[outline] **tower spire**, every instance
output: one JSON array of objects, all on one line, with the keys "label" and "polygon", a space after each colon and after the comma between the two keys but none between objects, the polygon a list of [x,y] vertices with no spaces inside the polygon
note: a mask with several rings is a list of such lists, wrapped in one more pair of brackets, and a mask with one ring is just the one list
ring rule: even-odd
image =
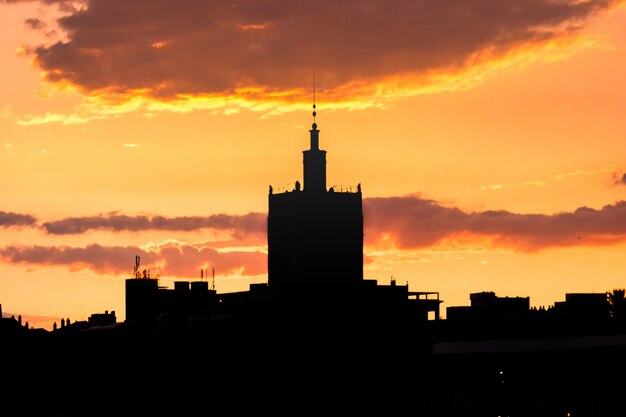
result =
[{"label": "tower spire", "polygon": [[317,128],[316,118],[317,114],[316,109],[316,97],[315,74],[313,74],[313,113],[312,111],[313,120],[312,127],[310,131],[310,150],[303,151],[304,157],[303,163],[304,165],[304,191],[311,192],[326,192],[326,151],[319,149],[319,131]]},{"label": "tower spire", "polygon": [[315,92],[316,94],[315,85],[315,74],[313,74],[313,113],[312,111],[313,119],[313,129],[316,129],[317,125],[316,124],[316,114],[317,116],[316,109],[316,99]]},{"label": "tower spire", "polygon": [[317,129],[316,116],[317,115],[316,108],[316,92],[315,79],[315,75],[313,72],[313,113],[312,111],[313,121],[312,128],[310,131],[310,137],[311,149],[319,150],[319,130]]}]

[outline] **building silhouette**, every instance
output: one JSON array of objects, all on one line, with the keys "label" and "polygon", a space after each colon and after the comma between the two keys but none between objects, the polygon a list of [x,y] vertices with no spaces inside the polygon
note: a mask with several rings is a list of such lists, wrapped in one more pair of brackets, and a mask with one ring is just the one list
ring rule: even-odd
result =
[{"label": "building silhouette", "polygon": [[471,306],[451,306],[446,308],[446,318],[453,321],[462,320],[495,320],[522,319],[528,316],[530,309],[530,297],[499,297],[493,292],[484,291],[479,293],[470,293]]},{"label": "building silhouette", "polygon": [[268,284],[272,287],[283,287],[325,285],[359,285],[363,279],[363,220],[361,187],[335,189],[326,187],[326,151],[319,148],[319,131],[314,121],[310,132],[310,149],[303,151],[303,188],[298,181],[293,190],[280,193],[269,192],[269,204],[267,229],[268,243]]},{"label": "building silhouette", "polygon": [[373,279],[363,279],[363,221],[361,184],[354,187],[326,187],[326,151],[319,149],[319,133],[314,105],[314,121],[310,130],[310,149],[303,151],[303,187],[298,180],[292,190],[274,192],[273,187],[269,186],[267,229],[268,255],[268,283],[252,284],[248,291],[219,294],[204,281],[177,281],[173,289],[160,287],[157,278],[151,278],[148,270],[141,269],[139,257],[135,261],[133,276],[126,280],[126,320],[130,322],[175,322],[180,323],[226,321],[244,322],[251,321],[278,324],[289,322],[299,324],[324,323],[328,328],[348,323],[352,326],[363,326],[367,323],[411,323],[440,319],[440,301],[438,292],[420,291],[409,291],[408,285],[398,285],[393,278],[387,286]]},{"label": "building silhouette", "polygon": [[570,321],[600,321],[607,320],[610,316],[608,299],[606,293],[565,293],[565,301],[561,301],[555,302],[553,314],[559,316],[559,318]]}]

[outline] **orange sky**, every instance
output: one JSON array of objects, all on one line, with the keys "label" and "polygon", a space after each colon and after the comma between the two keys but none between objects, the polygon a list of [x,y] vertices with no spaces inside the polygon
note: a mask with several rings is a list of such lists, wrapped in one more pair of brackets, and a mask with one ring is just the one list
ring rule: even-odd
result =
[{"label": "orange sky", "polygon": [[251,282],[266,282],[264,224],[268,185],[289,187],[302,178],[302,150],[308,148],[312,79],[315,72],[321,147],[328,151],[328,185],[363,186],[367,277],[387,284],[392,275],[415,291],[439,291],[444,307],[469,304],[470,292],[494,291],[501,296],[529,296],[533,306],[549,306],[569,292],[603,292],[626,286],[626,88],[626,9],[621,1],[495,2],[490,9],[477,0],[453,3],[430,0],[320,3],[270,1],[233,3],[230,8],[204,2],[86,1],[0,1],[0,177],[0,302],[5,313],[22,315],[34,325],[48,328],[62,317],[85,321],[90,314],[115,309],[119,321],[124,319],[124,281],[131,273],[136,253],[165,286],[178,279],[199,279],[200,268],[215,268],[217,292],[245,290]]}]

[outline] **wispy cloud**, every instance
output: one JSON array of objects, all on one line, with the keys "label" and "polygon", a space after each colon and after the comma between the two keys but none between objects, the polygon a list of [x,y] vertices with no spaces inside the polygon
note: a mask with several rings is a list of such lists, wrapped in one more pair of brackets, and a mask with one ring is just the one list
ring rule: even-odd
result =
[{"label": "wispy cloud", "polygon": [[371,198],[364,200],[365,239],[367,245],[377,245],[385,243],[406,249],[436,246],[447,240],[453,241],[462,238],[470,241],[483,240],[486,245],[493,247],[506,247],[521,251],[531,252],[553,247],[563,247],[583,245],[608,245],[626,241],[626,200],[598,209],[581,207],[573,211],[553,214],[519,214],[501,210],[497,211],[467,212],[455,207],[445,207],[434,201],[412,196],[407,197]]},{"label": "wispy cloud", "polygon": [[[569,179],[576,177],[580,177],[601,175],[605,175],[613,171],[613,168],[608,167],[604,167],[593,170],[580,170],[562,173],[557,174],[549,177],[519,182],[493,184],[481,186],[481,190],[498,190],[517,187],[542,187],[552,183]],[[616,175],[614,172],[613,174],[614,180]]]},{"label": "wispy cloud", "polygon": [[[551,214],[529,213],[518,213],[502,210],[466,211],[456,207],[443,205],[436,201],[413,195],[401,197],[367,198],[363,200],[365,246],[370,254],[374,254],[377,248],[418,249],[454,247],[458,249],[479,247],[491,250],[498,249],[531,252],[552,248],[591,245],[595,246],[610,245],[626,242],[626,201],[618,201],[600,208],[580,207],[572,211]],[[81,217],[70,217],[59,220],[45,222],[39,226],[34,216],[0,212],[0,226],[39,227],[49,235],[57,236],[82,234],[91,231],[123,232],[158,231],[194,231],[209,230],[229,232],[230,240],[197,244],[164,243],[157,247],[148,245],[138,248],[149,257],[158,254],[164,260],[167,253],[183,252],[186,259],[219,253],[222,259],[226,259],[227,253],[258,252],[266,240],[267,213],[250,213],[242,215],[217,214],[209,216],[189,216],[171,217],[155,215],[127,215],[115,213]],[[113,258],[105,269],[114,270],[115,265],[122,266],[114,259],[123,258],[125,263],[137,248],[113,247],[104,248],[97,245],[92,245],[87,248],[79,249],[64,246],[45,248],[40,247],[14,248],[15,256],[5,247],[4,258],[19,262],[23,254],[46,255],[50,260],[72,258],[68,264],[80,265],[81,256],[95,252],[104,259],[106,252]],[[98,262],[89,262],[91,269],[97,269]]]},{"label": "wispy cloud", "polygon": [[32,226],[36,223],[37,219],[31,215],[15,213],[11,212],[0,211],[0,227],[25,226]]},{"label": "wispy cloud", "polygon": [[130,216],[117,213],[81,217],[71,217],[59,220],[44,222],[41,227],[48,233],[57,235],[70,234],[79,234],[91,230],[128,231],[161,230],[178,231],[191,231],[203,229],[211,229],[229,231],[236,237],[242,237],[250,235],[264,235],[266,231],[266,215],[262,213],[250,213],[241,215],[216,214],[208,216],[189,216],[169,217],[157,215],[151,216],[146,215]]},{"label": "wispy cloud", "polygon": [[94,119],[95,117],[86,116],[78,113],[72,113],[68,114],[60,113],[50,113],[48,112],[41,115],[29,115],[21,117],[17,119],[17,124],[24,126],[40,125],[52,123],[60,123],[64,125],[82,124]]},{"label": "wispy cloud", "polygon": [[58,246],[25,246],[13,245],[0,248],[0,259],[7,263],[43,266],[62,266],[74,271],[88,269],[100,274],[109,274],[113,275],[128,274],[132,273],[132,263],[137,255],[141,257],[142,265],[166,276],[179,277],[195,277],[201,268],[213,267],[221,276],[238,275],[260,275],[266,273],[267,260],[266,254],[260,251],[231,251],[223,252],[201,243],[192,243],[169,241],[164,243],[150,245],[146,247],[130,246],[103,246],[95,243],[84,247]]}]

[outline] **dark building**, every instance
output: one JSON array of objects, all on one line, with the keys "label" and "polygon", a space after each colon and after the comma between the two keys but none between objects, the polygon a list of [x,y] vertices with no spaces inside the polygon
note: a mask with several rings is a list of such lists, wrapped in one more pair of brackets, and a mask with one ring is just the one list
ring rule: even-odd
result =
[{"label": "dark building", "polygon": [[105,326],[109,325],[116,324],[117,320],[116,319],[115,311],[109,312],[108,310],[103,313],[92,313],[88,319],[88,324],[91,326]]},{"label": "dark building", "polygon": [[529,297],[499,297],[493,292],[470,293],[471,306],[455,306],[447,307],[446,312],[446,319],[451,320],[498,320],[519,319],[526,318],[530,309],[530,301]]},{"label": "dark building", "polygon": [[159,286],[159,279],[150,277],[147,273],[138,273],[139,261],[137,257],[134,276],[126,280],[126,322],[149,322],[164,321],[175,322],[201,320],[210,318],[220,306],[221,298],[217,297],[216,292],[213,288],[209,289],[209,283],[205,281],[176,281],[173,289]]},{"label": "dark building", "polygon": [[0,347],[1,345],[2,337],[11,336],[15,335],[20,334],[28,330],[28,326],[22,324],[21,314],[17,319],[13,316],[9,318],[2,317],[2,306],[0,303]]},{"label": "dark building", "polygon": [[609,319],[609,305],[606,293],[565,293],[565,301],[555,302],[553,312],[558,318],[577,321],[601,321]]},{"label": "dark building", "polygon": [[139,264],[139,257],[136,257],[135,271],[133,277],[126,280],[125,285],[126,320],[131,322],[136,321],[155,321],[159,312],[161,305],[159,293],[159,283],[158,279],[150,278],[146,272],[142,276],[138,270]]},{"label": "dark building", "polygon": [[358,285],[363,279],[363,223],[361,187],[335,189],[326,187],[326,151],[319,149],[319,131],[314,121],[310,132],[310,149],[303,151],[303,188],[298,181],[293,190],[275,194],[270,186],[269,196],[268,229],[268,284],[272,287],[284,287],[320,285]]}]

